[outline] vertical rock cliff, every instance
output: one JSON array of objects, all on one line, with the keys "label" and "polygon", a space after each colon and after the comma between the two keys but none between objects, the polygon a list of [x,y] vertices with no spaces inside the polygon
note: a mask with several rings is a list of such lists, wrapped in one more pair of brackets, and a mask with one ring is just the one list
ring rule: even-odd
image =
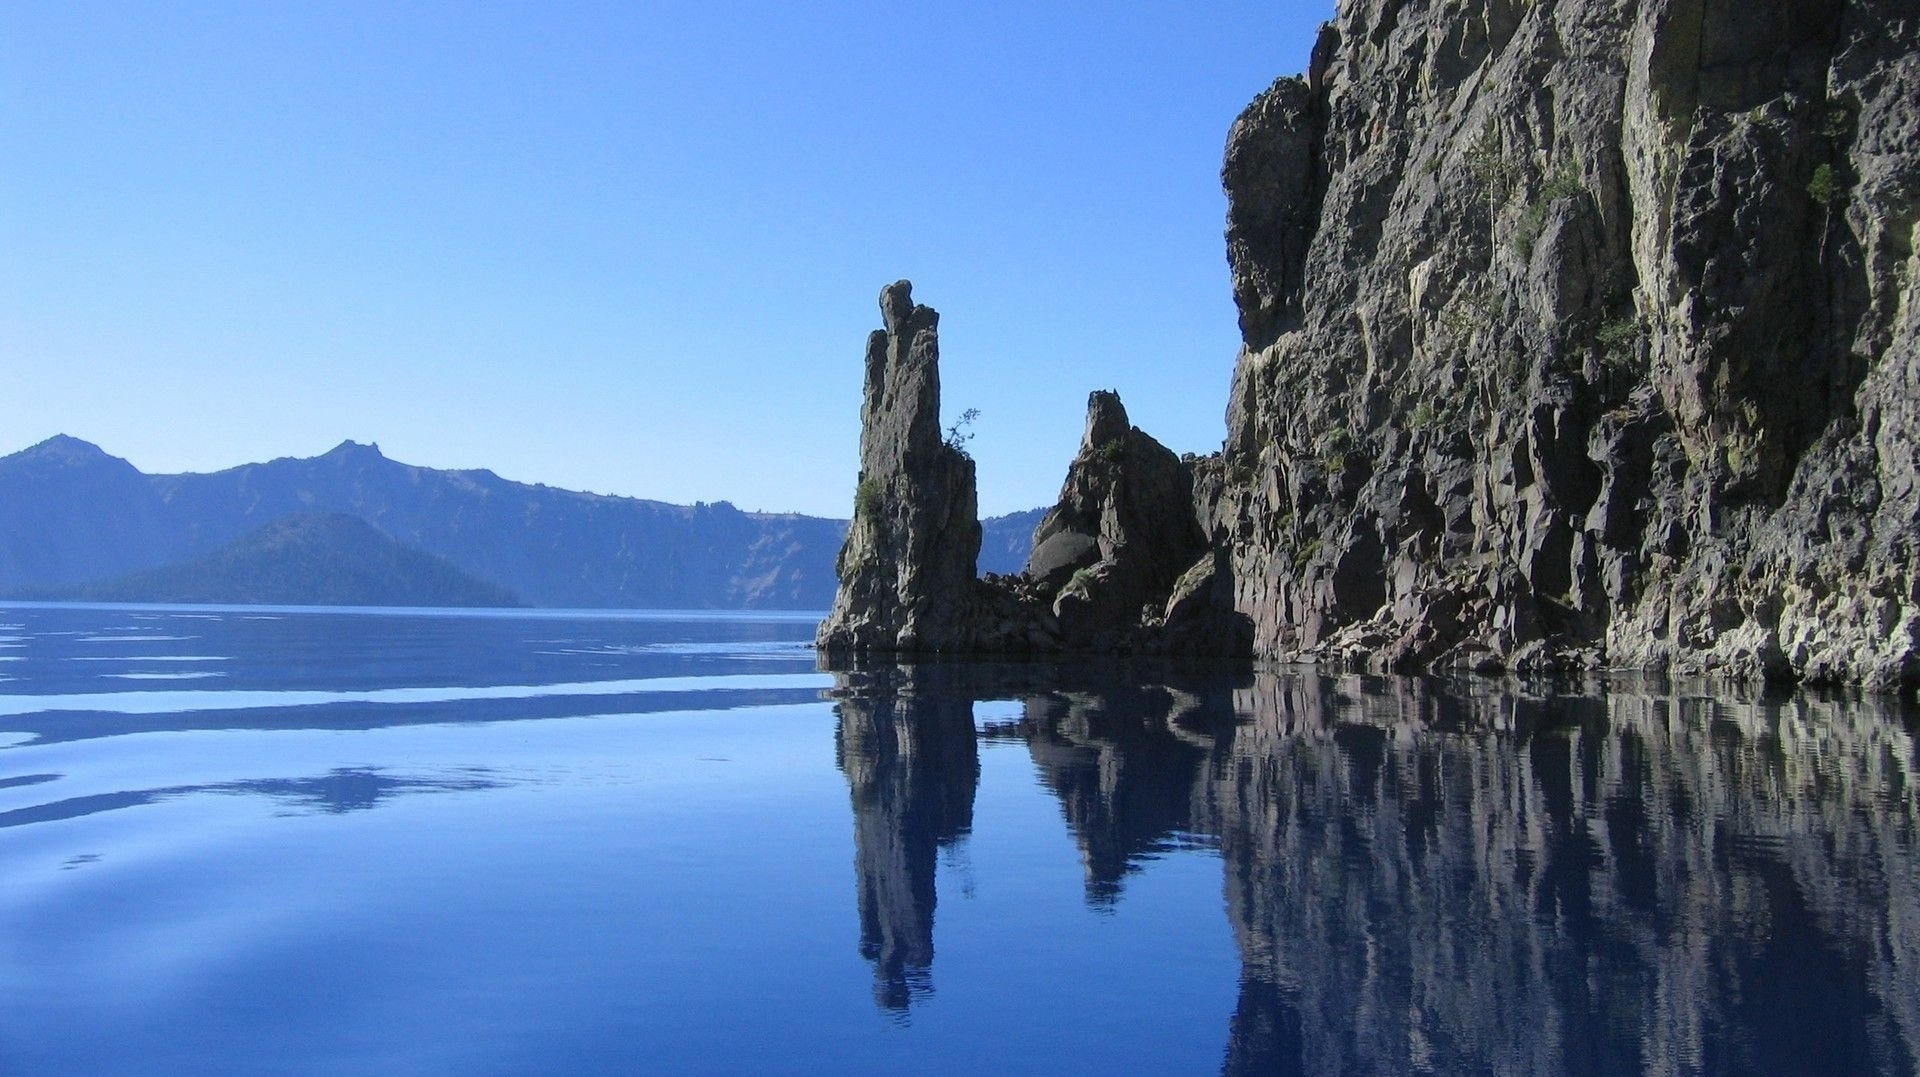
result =
[{"label": "vertical rock cliff", "polygon": [[1617,665],[1898,685],[1919,677],[1920,311],[1914,245],[1920,189],[1920,4],[1912,0],[1558,0],[1342,0],[1303,78],[1280,79],[1232,125],[1222,176],[1229,196],[1228,249],[1245,346],[1235,372],[1217,512],[1238,608],[1253,621],[1259,655],[1363,661],[1375,667]]}]

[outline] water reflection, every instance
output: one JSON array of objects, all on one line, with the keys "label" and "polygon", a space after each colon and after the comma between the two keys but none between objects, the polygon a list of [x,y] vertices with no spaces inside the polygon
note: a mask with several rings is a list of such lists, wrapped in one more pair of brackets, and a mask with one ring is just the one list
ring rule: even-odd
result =
[{"label": "water reflection", "polygon": [[861,955],[874,965],[874,998],[883,1009],[903,1013],[913,999],[931,990],[936,863],[940,849],[959,840],[970,830],[979,766],[969,692],[939,671],[880,670],[854,678],[842,677],[836,734],[837,761],[849,784],[853,809]]},{"label": "water reflection", "polygon": [[1042,785],[1060,798],[1063,816],[1081,852],[1088,903],[1098,908],[1118,901],[1125,877],[1164,852],[1198,843],[1211,846],[1210,835],[1195,832],[1193,791],[1216,736],[1231,724],[1229,684],[1177,688],[1162,685],[1117,687],[1110,691],[1058,691],[1031,695],[1023,702],[1024,719],[1016,725],[991,727],[984,731],[990,738],[1024,740]]},{"label": "water reflection", "polygon": [[[347,767],[308,777],[259,779],[129,790],[77,796],[0,811],[0,829],[66,820],[202,794],[219,794],[267,797],[282,802],[287,814],[341,814],[372,809],[395,797],[420,793],[485,791],[505,785],[484,768],[471,767],[457,773],[427,776],[392,775],[373,767]],[[59,780],[60,775],[33,775],[16,782],[0,782],[0,787]]]},{"label": "water reflection", "polygon": [[1920,1052],[1920,823],[1912,707],[1806,696],[1713,698],[1639,684],[1547,692],[1468,682],[1277,675],[1207,680],[1152,671],[1046,667],[931,666],[838,674],[839,758],[853,794],[863,951],[875,965],[880,1005],[899,1010],[930,985],[936,849],[968,832],[979,765],[970,713],[974,699],[1019,699],[1021,716],[981,730],[990,741],[1023,741],[1082,853],[1089,902],[1121,901],[1126,878],[1172,848],[1216,847],[1224,868],[1224,906],[1243,964],[1223,1067],[1226,1073],[1696,1073],[1913,1072]]}]

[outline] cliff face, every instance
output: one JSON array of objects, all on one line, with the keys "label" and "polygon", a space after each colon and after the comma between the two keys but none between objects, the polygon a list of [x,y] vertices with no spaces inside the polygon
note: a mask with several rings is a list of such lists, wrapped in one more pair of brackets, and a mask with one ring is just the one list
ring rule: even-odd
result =
[{"label": "cliff face", "polygon": [[1920,677],[1920,291],[1915,236],[1920,188],[1920,3],[1915,0],[1559,0],[1343,0],[1304,78],[1278,81],[1232,127],[1223,175],[1230,201],[1228,244],[1245,345],[1234,378],[1221,483],[1201,488],[1201,512],[1231,563],[1235,607],[1252,619],[1258,655],[1363,660],[1376,667],[1607,664],[1894,684]]}]

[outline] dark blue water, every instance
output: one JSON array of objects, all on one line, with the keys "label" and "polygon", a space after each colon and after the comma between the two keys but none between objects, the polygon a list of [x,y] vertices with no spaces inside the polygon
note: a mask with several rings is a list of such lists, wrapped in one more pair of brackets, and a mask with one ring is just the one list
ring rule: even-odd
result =
[{"label": "dark blue water", "polygon": [[1920,800],[1915,715],[1903,704],[1789,694],[1754,698],[1642,683],[1574,688],[1153,667],[956,665],[819,672],[806,618],[15,607],[0,612],[0,1074],[836,1072],[1363,1073],[1913,1073],[1920,1044]]}]

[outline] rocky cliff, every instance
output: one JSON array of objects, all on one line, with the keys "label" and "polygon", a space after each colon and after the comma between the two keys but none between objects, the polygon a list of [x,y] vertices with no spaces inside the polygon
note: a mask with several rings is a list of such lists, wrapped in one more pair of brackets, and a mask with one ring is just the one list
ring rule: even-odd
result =
[{"label": "rocky cliff", "polygon": [[833,609],[818,631],[819,646],[832,651],[896,650],[908,652],[972,649],[975,642],[976,564],[981,540],[973,460],[941,435],[938,312],[913,302],[910,282],[899,281],[883,290],[880,302],[884,327],[871,333],[866,350],[859,471],[853,520],[835,567],[839,584]]},{"label": "rocky cliff", "polygon": [[1234,378],[1217,513],[1239,609],[1252,619],[1261,656],[1361,661],[1376,667],[1615,665],[1893,685],[1919,676],[1920,322],[1914,243],[1920,188],[1920,4],[1909,0],[1762,0],[1738,6],[1697,0],[1347,0],[1322,34],[1305,78],[1280,79],[1232,125],[1223,175],[1230,201],[1228,248],[1245,344]]},{"label": "rocky cliff", "polygon": [[[1892,687],[1920,680],[1920,200],[1920,0],[1761,0],[1737,6],[1698,0],[1344,0],[1318,41],[1306,76],[1278,80],[1232,125],[1226,150],[1227,246],[1242,335],[1221,455],[1189,461],[1096,430],[1126,426],[1117,400],[1098,393],[1061,502],[1036,531],[1034,559],[998,608],[1037,627],[1008,634],[932,627],[924,611],[939,607],[974,625],[990,619],[893,575],[898,597],[860,607],[932,649],[1188,650],[1310,660],[1388,669],[1630,667]],[[971,540],[971,468],[966,493],[919,512],[886,502],[891,539],[857,523],[848,547],[959,581],[960,561],[940,562],[928,522],[948,518],[956,545]],[[960,463],[929,463],[903,481],[868,438],[897,436],[878,400],[871,350],[862,497],[876,476],[888,498],[957,484]],[[935,429],[921,418],[905,460],[933,460]],[[841,623],[871,581],[843,576]]]}]

